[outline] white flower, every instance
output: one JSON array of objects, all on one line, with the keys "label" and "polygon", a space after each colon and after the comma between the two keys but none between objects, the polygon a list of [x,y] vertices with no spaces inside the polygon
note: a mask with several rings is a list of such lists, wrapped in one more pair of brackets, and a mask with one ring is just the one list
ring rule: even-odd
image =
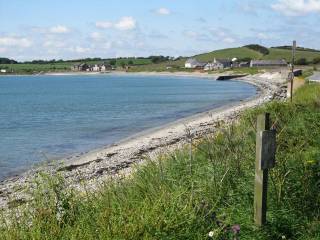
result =
[{"label": "white flower", "polygon": [[208,235],[211,239],[214,235],[214,232],[212,231],[211,230],[208,234]]}]

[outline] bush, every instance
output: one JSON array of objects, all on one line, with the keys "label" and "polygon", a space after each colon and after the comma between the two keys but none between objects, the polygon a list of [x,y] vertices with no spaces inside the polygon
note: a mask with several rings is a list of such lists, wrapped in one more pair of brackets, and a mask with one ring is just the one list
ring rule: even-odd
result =
[{"label": "bush", "polygon": [[320,57],[317,57],[313,59],[312,63],[315,64],[319,64],[320,62]]},{"label": "bush", "polygon": [[308,62],[306,58],[301,58],[296,60],[295,64],[300,65],[308,65]]},{"label": "bush", "polygon": [[257,51],[263,54],[264,55],[268,55],[269,53],[269,49],[263,46],[256,44],[251,44],[249,45],[245,45],[244,47],[251,49],[255,51]]}]

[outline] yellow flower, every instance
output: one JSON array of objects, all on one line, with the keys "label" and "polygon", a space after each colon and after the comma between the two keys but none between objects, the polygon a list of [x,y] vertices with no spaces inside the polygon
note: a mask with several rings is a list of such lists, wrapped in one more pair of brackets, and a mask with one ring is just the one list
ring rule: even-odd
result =
[{"label": "yellow flower", "polygon": [[305,161],[310,164],[314,164],[315,162],[315,160],[307,160],[309,161]]}]

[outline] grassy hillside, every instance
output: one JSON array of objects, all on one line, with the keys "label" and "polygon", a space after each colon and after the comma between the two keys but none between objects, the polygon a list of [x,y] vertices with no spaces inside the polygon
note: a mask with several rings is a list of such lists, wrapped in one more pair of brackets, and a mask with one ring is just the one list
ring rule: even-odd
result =
[{"label": "grassy hillside", "polygon": [[[245,59],[286,59],[288,62],[291,61],[291,50],[283,48],[272,48],[266,49],[270,54],[263,54],[257,50],[254,50],[244,46],[245,47],[231,48],[218,50],[207,53],[197,55],[193,57],[200,61],[207,62],[211,61],[215,58],[229,59],[236,58],[240,60]],[[182,58],[176,61],[167,61],[156,64],[152,63],[151,59],[137,59],[131,58],[125,59],[117,59],[116,66],[121,70],[121,65],[130,65],[129,62],[134,63],[131,67],[130,71],[134,72],[149,71],[187,71],[184,68],[184,64],[187,58]],[[30,73],[62,71],[70,71],[70,67],[74,64],[80,62],[55,62],[57,63],[35,64],[0,64],[0,68],[7,68],[10,72],[11,70],[15,73]],[[296,59],[305,58],[309,62],[316,58],[320,58],[320,52],[310,49],[305,49],[296,51]],[[90,64],[100,63],[102,61],[84,61]],[[258,45],[247,45],[250,46],[260,46]],[[170,69],[166,68],[170,65]]]},{"label": "grassy hillside", "polygon": [[[285,49],[269,48],[269,54],[265,55],[261,54],[260,52],[249,49],[245,47],[241,47],[239,48],[232,48],[219,50],[208,53],[202,54],[195,56],[195,58],[201,61],[211,61],[215,58],[225,58],[230,59],[235,57],[239,59],[247,58],[256,59],[286,59],[288,62],[291,61],[291,50],[289,49]],[[320,52],[311,51],[307,51],[306,50],[302,51],[296,51],[296,59],[302,58],[306,58],[308,61],[312,61],[315,57],[320,57]]]},{"label": "grassy hillside", "polygon": [[[218,50],[207,53],[192,56],[199,61],[208,62],[212,61],[216,58],[227,59],[238,58],[239,60],[246,59],[264,59],[268,60],[275,59],[286,59],[289,63],[291,60],[291,50],[289,49],[268,48],[269,54],[265,54],[265,55],[258,51],[244,47],[240,47],[236,48],[231,48]],[[185,71],[184,64],[187,58],[183,58],[178,61],[168,62],[164,62],[160,64],[152,64],[141,66],[134,67],[130,70],[133,71]],[[296,53],[296,59],[305,58],[308,62],[312,62],[313,59],[320,57],[320,52],[310,49],[310,50],[307,49],[303,50],[298,50]],[[167,66],[172,66],[172,69],[167,69]]]},{"label": "grassy hillside", "polygon": [[262,58],[263,55],[262,54],[258,52],[245,47],[241,47],[237,48],[233,48],[218,50],[209,53],[201,54],[194,57],[200,61],[211,61],[215,58],[218,58],[231,59],[235,57],[239,59],[247,58],[258,59]]},{"label": "grassy hillside", "polygon": [[[199,141],[193,141],[191,156],[189,146],[184,150],[162,156],[156,161],[147,161],[146,165],[138,167],[136,172],[128,179],[111,180],[96,193],[78,193],[67,189],[63,178],[44,176],[39,176],[36,182],[36,188],[31,191],[35,199],[22,209],[22,213],[17,214],[13,209],[12,215],[0,217],[0,239],[40,239],[192,239],[216,239],[220,240],[249,239],[267,240],[272,239],[288,239],[313,240],[320,239],[320,196],[319,187],[320,157],[320,85],[309,84],[299,89],[294,98],[294,103],[273,102],[243,114],[239,123],[221,130],[214,136],[209,136]],[[268,224],[260,229],[253,224],[253,200],[255,149],[255,121],[258,113],[270,112],[273,123],[277,130],[277,146],[276,167],[270,171],[268,203]],[[210,231],[213,238],[207,237]]]},{"label": "grassy hillside", "polygon": [[[35,63],[30,63],[8,64],[0,64],[0,69],[6,69],[10,72],[13,71],[14,73],[21,74],[26,74],[44,72],[59,72],[70,71],[71,66],[75,64],[79,64],[81,62],[77,61],[73,62],[65,61],[67,62],[45,63],[41,64]],[[124,64],[127,65],[132,62],[134,66],[135,65],[142,65],[151,64],[151,60],[149,59],[122,58],[124,59],[118,59],[117,58],[115,67],[120,67]],[[90,64],[98,64],[104,61],[104,60],[100,60],[101,61],[82,61]],[[105,60],[106,61],[111,61],[109,60]]]},{"label": "grassy hillside", "polygon": [[[262,60],[263,59],[281,59],[283,58],[290,62],[292,57],[292,51],[290,50],[283,49],[269,48],[270,53],[267,55],[263,56]],[[320,53],[319,52],[307,51],[296,51],[296,59],[305,58],[309,61],[311,61],[315,58],[320,57]]]}]

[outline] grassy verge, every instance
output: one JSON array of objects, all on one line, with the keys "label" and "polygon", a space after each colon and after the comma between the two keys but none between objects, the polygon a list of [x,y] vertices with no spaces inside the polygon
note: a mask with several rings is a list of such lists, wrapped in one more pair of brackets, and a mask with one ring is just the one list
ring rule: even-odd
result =
[{"label": "grassy verge", "polygon": [[[262,107],[245,112],[238,123],[221,130],[214,136],[208,136],[199,141],[192,141],[192,148],[187,145],[185,150],[177,151],[172,154],[160,156],[157,161],[147,160],[146,164],[138,167],[129,179],[111,180],[94,194],[89,191],[80,194],[72,190],[67,190],[63,178],[57,176],[53,177],[42,175],[36,181],[37,188],[32,191],[35,200],[22,208],[19,213],[13,209],[11,215],[0,218],[0,239],[210,239],[208,232],[216,239],[320,239],[320,175],[320,85],[309,84],[299,89],[294,98],[294,103],[273,102]],[[253,225],[253,199],[255,140],[255,121],[257,114],[265,111],[270,112],[273,123],[277,130],[277,165],[270,173],[268,208],[268,225],[260,229]]]}]

